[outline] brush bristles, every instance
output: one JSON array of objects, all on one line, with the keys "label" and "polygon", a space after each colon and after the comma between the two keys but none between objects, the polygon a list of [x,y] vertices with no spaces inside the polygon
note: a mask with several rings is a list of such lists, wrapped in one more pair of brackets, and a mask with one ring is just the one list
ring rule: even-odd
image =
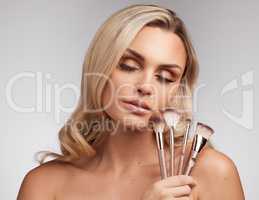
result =
[{"label": "brush bristles", "polygon": [[171,109],[166,109],[163,114],[165,120],[167,125],[170,127],[175,127],[176,125],[179,121],[181,116],[179,112],[175,109],[169,108]]},{"label": "brush bristles", "polygon": [[186,118],[184,122],[185,128],[185,133],[184,137],[189,137],[191,125],[192,125],[192,120],[190,118]]},{"label": "brush bristles", "polygon": [[197,134],[201,135],[208,140],[214,132],[214,130],[212,128],[205,124],[200,122],[197,123],[196,134]]},{"label": "brush bristles", "polygon": [[189,124],[193,121],[191,119],[187,118],[185,120],[187,124]]},{"label": "brush bristles", "polygon": [[149,120],[149,124],[155,132],[163,132],[164,128],[165,128],[165,124],[161,114],[160,112],[154,112],[150,118]]}]

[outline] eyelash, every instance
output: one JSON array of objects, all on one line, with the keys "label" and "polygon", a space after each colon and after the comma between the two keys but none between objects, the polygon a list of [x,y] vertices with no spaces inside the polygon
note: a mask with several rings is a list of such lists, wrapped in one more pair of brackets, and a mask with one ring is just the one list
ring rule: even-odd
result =
[{"label": "eyelash", "polygon": [[119,65],[122,70],[132,72],[138,69],[135,67],[133,67],[123,63],[122,63]]},{"label": "eyelash", "polygon": [[[138,70],[138,68],[130,66],[124,63],[120,63],[122,64],[119,64],[120,68],[125,71],[131,72],[135,72],[134,71]],[[171,80],[167,78],[163,78],[162,76],[158,75],[156,75],[158,81],[162,83],[169,84],[175,82],[174,80]]]},{"label": "eyelash", "polygon": [[170,84],[168,83],[172,83],[175,81],[165,78],[161,77],[163,76],[158,75],[156,76],[158,80],[159,81],[163,83]]}]

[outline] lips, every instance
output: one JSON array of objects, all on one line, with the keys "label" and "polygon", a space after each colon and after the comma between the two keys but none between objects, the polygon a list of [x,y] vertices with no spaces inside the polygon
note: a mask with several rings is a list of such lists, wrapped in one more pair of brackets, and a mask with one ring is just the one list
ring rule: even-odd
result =
[{"label": "lips", "polygon": [[129,101],[125,100],[123,101],[126,103],[128,103],[138,107],[140,107],[147,110],[151,110],[149,105],[143,101],[135,100],[127,100]]}]

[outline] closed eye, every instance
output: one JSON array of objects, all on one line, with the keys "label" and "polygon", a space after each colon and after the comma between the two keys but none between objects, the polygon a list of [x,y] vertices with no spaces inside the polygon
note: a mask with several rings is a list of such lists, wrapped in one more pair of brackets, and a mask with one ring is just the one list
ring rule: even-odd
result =
[{"label": "closed eye", "polygon": [[166,78],[160,75],[156,75],[158,81],[162,83],[171,83],[175,82],[175,81],[168,78]]},{"label": "closed eye", "polygon": [[[165,71],[160,71],[160,73],[155,75],[157,79],[159,82],[167,84],[172,83],[176,81],[174,77],[173,76],[170,72],[163,70]],[[120,63],[119,66],[121,70],[129,72],[133,72],[138,70],[139,68],[135,66],[131,66],[127,64],[123,63]]]},{"label": "closed eye", "polygon": [[120,63],[119,65],[121,70],[122,68],[122,70],[132,72],[138,70],[138,67],[132,66],[129,65],[124,63]]}]

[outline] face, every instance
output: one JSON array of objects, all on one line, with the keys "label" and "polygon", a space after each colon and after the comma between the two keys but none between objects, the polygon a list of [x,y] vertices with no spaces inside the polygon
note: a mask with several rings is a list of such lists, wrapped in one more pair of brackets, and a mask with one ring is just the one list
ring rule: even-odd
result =
[{"label": "face", "polygon": [[152,112],[169,106],[179,86],[182,75],[184,71],[186,60],[186,54],[184,45],[179,36],[174,33],[155,27],[144,27],[138,34],[124,53],[118,65],[111,74],[110,81],[111,84],[107,84],[102,97],[102,102],[106,112],[112,119],[123,124],[137,129],[147,126],[150,117]]}]

